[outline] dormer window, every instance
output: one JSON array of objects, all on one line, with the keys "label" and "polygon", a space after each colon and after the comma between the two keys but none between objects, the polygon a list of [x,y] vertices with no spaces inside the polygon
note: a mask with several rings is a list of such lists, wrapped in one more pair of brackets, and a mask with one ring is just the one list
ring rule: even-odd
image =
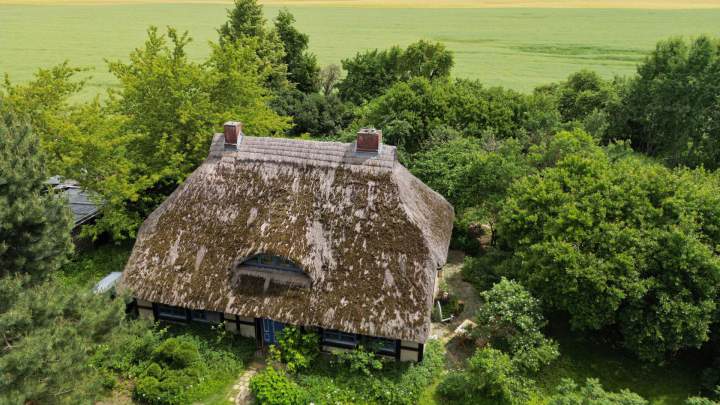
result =
[{"label": "dormer window", "polygon": [[271,283],[307,288],[311,286],[312,282],[308,274],[295,263],[287,258],[280,256],[268,254],[258,254],[241,261],[234,269],[242,276],[249,276],[259,278],[265,280],[263,291],[267,291]]},{"label": "dormer window", "polygon": [[304,273],[300,267],[290,260],[280,256],[269,255],[265,254],[259,254],[254,256],[253,256],[242,263],[241,265],[280,270],[300,273]]}]

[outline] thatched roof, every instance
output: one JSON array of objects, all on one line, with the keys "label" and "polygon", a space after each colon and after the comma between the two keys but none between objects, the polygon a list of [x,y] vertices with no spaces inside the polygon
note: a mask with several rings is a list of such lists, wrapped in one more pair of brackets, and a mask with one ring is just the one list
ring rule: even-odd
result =
[{"label": "thatched roof", "polygon": [[[222,134],[214,137],[209,158],[143,223],[120,286],[131,289],[136,297],[155,302],[253,317],[264,317],[291,324],[310,325],[369,335],[424,342],[428,335],[436,270],[446,262],[454,214],[452,206],[397,162],[395,147],[384,145],[378,154],[361,154],[354,152],[354,144],[253,137],[243,137],[237,149],[225,147]],[[302,267],[309,279],[307,285],[260,277],[249,271],[238,271],[237,265],[258,252],[285,257]]]}]

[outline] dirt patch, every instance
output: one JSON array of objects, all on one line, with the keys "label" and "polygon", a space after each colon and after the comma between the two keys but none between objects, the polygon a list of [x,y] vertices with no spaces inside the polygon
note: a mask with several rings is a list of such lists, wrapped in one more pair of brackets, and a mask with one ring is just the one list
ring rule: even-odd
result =
[{"label": "dirt patch", "polygon": [[472,319],[480,305],[479,294],[472,285],[462,280],[461,270],[465,255],[460,251],[449,251],[447,264],[443,268],[443,280],[446,283],[451,294],[455,295],[458,299],[464,302],[464,308],[462,312],[451,321],[443,323],[437,322],[433,322],[431,326],[431,336],[438,338],[446,345],[447,355],[447,359],[450,366],[458,366],[464,364],[465,360],[472,355],[475,346],[469,342],[464,342],[453,337],[453,333],[458,326],[464,321],[468,319]]}]

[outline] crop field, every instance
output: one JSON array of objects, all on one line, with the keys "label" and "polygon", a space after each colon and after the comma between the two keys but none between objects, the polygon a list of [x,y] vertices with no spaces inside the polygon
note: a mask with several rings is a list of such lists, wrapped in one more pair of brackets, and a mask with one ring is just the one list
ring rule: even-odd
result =
[{"label": "crop field", "polygon": [[[407,44],[421,38],[444,42],[456,54],[455,76],[481,79],[484,83],[528,91],[538,85],[565,78],[568,74],[583,68],[595,69],[605,76],[632,74],[636,65],[658,40],[677,35],[692,36],[704,33],[720,36],[720,9],[668,9],[675,5],[702,6],[720,5],[720,0],[703,0],[692,3],[664,0],[618,2],[614,0],[598,1],[480,1],[458,0],[409,2],[405,0],[390,1],[383,7],[372,7],[374,0],[352,1],[329,0],[291,1],[268,1],[265,10],[270,20],[285,5],[296,15],[298,28],[310,35],[312,50],[323,64],[337,63],[361,50]],[[208,42],[217,38],[216,29],[225,19],[228,2],[218,1],[147,0],[103,1],[82,0],[69,4],[54,0],[0,0],[0,72],[9,74],[13,81],[27,81],[37,69],[68,60],[72,65],[92,68],[87,95],[101,92],[114,82],[106,70],[105,60],[125,59],[132,49],[142,45],[148,25],[173,26],[190,32],[194,40],[189,50],[191,57],[201,60],[208,51]],[[589,3],[597,6],[619,4],[655,7],[651,9],[608,8],[604,9],[581,7]],[[489,4],[527,7],[505,8],[484,7]],[[565,3],[579,8],[551,8]]]}]

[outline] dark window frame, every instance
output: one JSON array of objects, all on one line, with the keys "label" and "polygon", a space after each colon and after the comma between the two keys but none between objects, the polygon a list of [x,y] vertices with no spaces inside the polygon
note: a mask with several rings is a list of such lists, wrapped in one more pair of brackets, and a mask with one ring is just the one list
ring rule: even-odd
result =
[{"label": "dark window frame", "polygon": [[188,322],[190,319],[190,311],[186,308],[157,303],[156,305],[157,317],[159,319],[178,322]]},{"label": "dark window frame", "polygon": [[304,274],[304,272],[300,266],[288,259],[282,256],[262,254],[258,254],[253,256],[252,256],[241,263],[241,265],[253,266],[254,267],[265,268]]}]

